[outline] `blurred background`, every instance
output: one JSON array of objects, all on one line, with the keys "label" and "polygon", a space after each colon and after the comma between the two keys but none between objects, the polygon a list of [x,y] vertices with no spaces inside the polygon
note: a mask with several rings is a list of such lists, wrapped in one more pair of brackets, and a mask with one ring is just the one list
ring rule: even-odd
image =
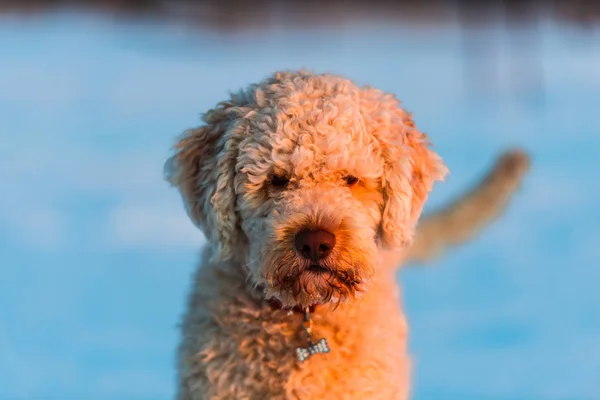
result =
[{"label": "blurred background", "polygon": [[0,1],[0,337],[0,399],[169,399],[174,394],[174,352],[178,339],[177,325],[203,237],[188,220],[177,192],[162,181],[162,166],[178,133],[199,123],[199,114],[227,96],[227,92],[260,80],[277,69],[309,68],[318,72],[334,72],[397,94],[423,131],[428,132],[451,171],[449,179],[435,188],[427,209],[442,205],[477,181],[499,152],[511,146],[522,146],[533,155],[532,171],[507,213],[481,236],[428,267],[408,267],[399,273],[410,326],[410,346],[414,359],[414,399],[600,400],[600,186],[600,5],[593,1],[422,1],[370,2],[212,1]]}]

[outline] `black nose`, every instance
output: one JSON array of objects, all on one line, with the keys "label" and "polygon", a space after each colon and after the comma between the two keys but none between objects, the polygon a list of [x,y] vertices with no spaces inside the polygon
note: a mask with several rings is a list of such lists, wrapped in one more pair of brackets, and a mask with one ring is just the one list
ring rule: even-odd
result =
[{"label": "black nose", "polygon": [[334,234],[325,230],[303,230],[297,234],[295,241],[296,249],[302,256],[315,262],[324,258],[329,254],[336,244],[336,238]]}]

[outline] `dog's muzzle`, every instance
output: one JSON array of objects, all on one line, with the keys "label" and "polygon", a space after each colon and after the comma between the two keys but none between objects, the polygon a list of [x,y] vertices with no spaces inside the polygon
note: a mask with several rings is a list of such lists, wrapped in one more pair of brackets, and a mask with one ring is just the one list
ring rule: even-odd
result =
[{"label": "dog's muzzle", "polygon": [[311,261],[316,264],[328,256],[336,245],[336,236],[332,233],[323,229],[315,230],[304,229],[298,233],[295,238],[295,248],[302,257]]}]

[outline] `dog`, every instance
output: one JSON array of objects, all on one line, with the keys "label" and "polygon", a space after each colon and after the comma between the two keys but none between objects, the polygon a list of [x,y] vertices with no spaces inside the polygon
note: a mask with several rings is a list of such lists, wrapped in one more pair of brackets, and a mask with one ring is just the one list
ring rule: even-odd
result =
[{"label": "dog", "polygon": [[423,219],[424,234],[415,231],[424,204],[435,182],[443,180],[449,170],[432,148],[428,137],[417,129],[411,116],[394,96],[368,86],[360,87],[344,77],[301,70],[280,72],[237,92],[203,115],[203,126],[185,131],[174,146],[174,153],[165,164],[165,178],[180,191],[188,216],[207,237],[181,328],[182,339],[178,354],[178,399],[407,399],[410,392],[410,361],[407,351],[407,327],[396,278],[397,266],[411,259],[426,261],[447,247],[472,237],[505,207],[528,165],[528,157],[520,150],[507,154],[478,188],[449,208]]}]

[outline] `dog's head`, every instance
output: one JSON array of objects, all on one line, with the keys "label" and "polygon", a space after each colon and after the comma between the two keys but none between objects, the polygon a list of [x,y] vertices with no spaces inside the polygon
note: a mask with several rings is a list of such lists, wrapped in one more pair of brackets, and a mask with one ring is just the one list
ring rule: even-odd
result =
[{"label": "dog's head", "polygon": [[263,82],[236,93],[203,116],[204,125],[185,132],[175,147],[176,153],[167,162],[165,169],[168,180],[180,190],[190,217],[202,230],[214,248],[216,259],[236,258],[247,267],[252,284],[262,287],[267,298],[275,297],[286,306],[303,306],[347,299],[360,290],[377,267],[381,248],[406,246],[410,244],[415,224],[434,181],[443,179],[446,169],[439,157],[429,149],[427,137],[416,129],[410,115],[403,110],[393,96],[369,87],[360,88],[348,80],[330,75],[316,75],[302,71],[278,73]]}]

